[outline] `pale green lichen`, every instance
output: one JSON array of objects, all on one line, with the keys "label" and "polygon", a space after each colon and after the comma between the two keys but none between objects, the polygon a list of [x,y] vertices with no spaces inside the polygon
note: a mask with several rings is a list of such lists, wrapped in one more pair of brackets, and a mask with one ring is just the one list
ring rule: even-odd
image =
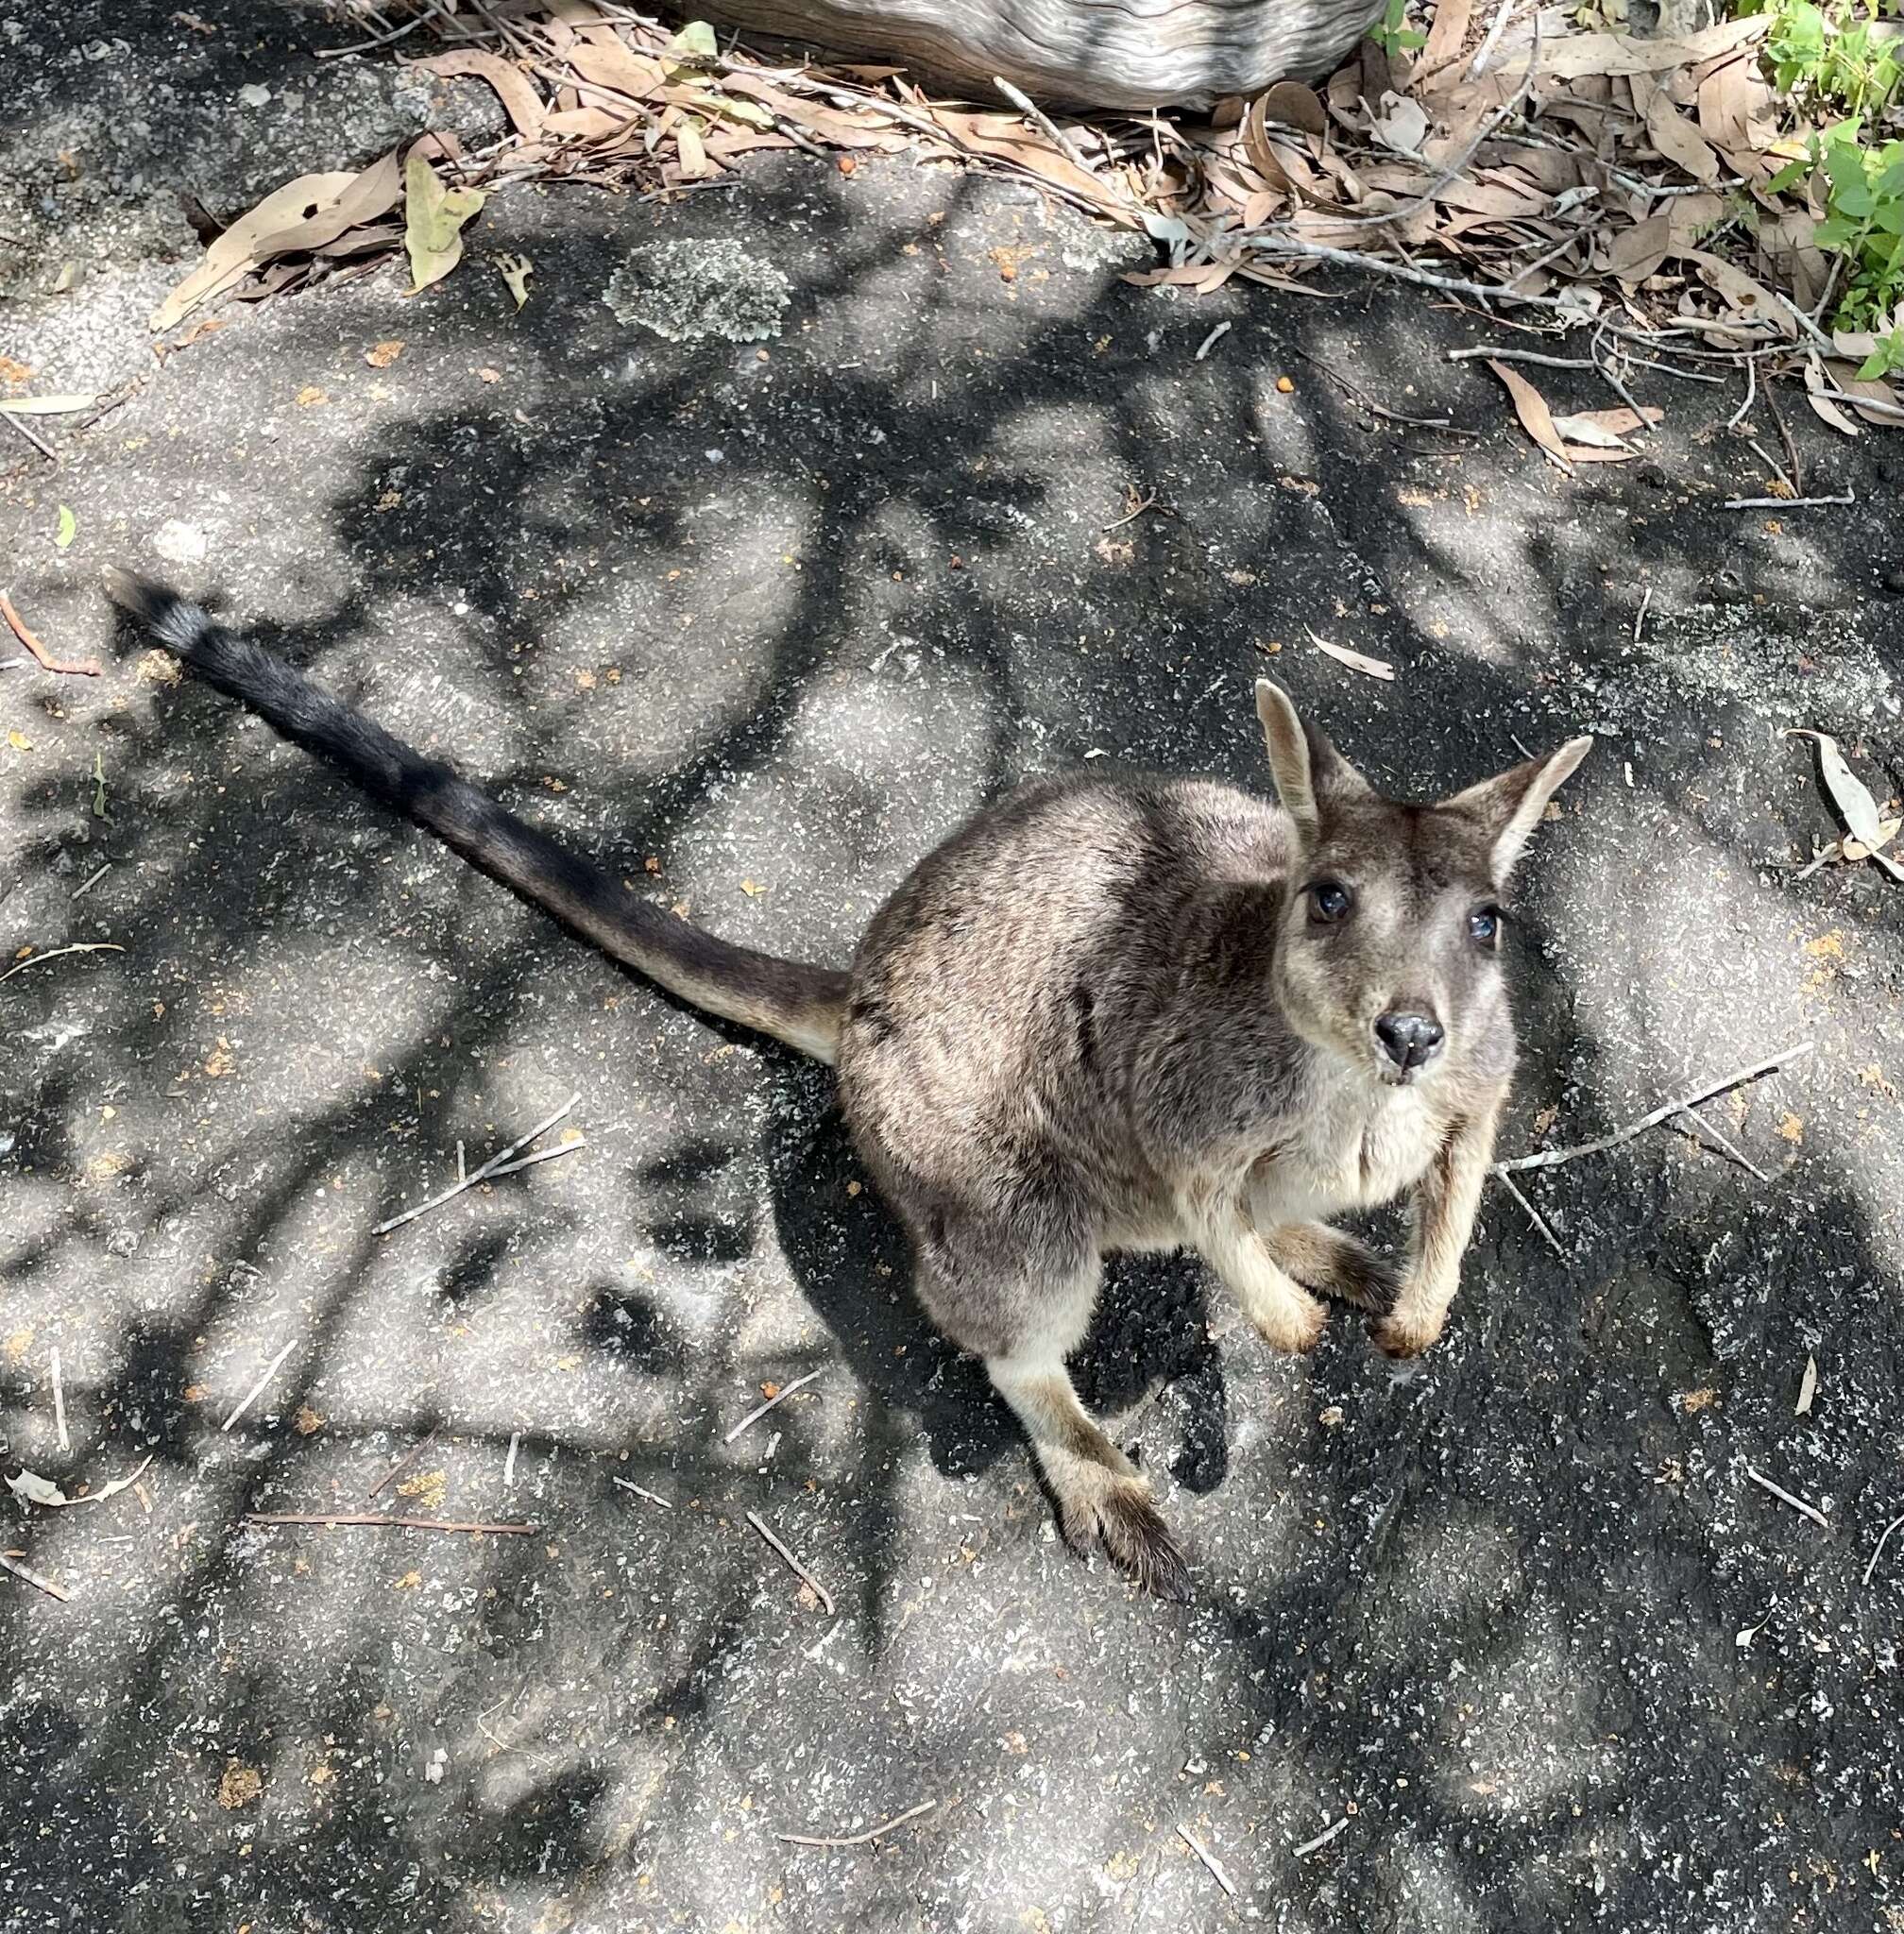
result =
[{"label": "pale green lichen", "polygon": [[621,322],[647,328],[670,341],[686,342],[712,335],[734,343],[777,338],[790,292],[788,277],[730,240],[665,242],[633,249],[611,278],[603,299]]}]

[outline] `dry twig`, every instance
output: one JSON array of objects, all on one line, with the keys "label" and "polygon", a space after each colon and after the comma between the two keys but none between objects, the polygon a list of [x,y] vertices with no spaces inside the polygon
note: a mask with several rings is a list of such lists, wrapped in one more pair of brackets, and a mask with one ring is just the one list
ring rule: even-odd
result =
[{"label": "dry twig", "polygon": [[1715,1096],[1776,1070],[1812,1051],[1815,1043],[1806,1040],[1666,1104],[1625,1128],[1605,1137],[1572,1146],[1518,1157],[1494,1164],[1495,1174],[1555,1166],[1586,1155],[1607,1151],[1633,1139],[1661,1122]]},{"label": "dry twig", "polygon": [[0,1552],[0,1569],[63,1603],[71,1603],[71,1594],[42,1574],[20,1562],[10,1553]]},{"label": "dry twig", "polygon": [[1786,509],[1850,505],[1856,501],[1854,491],[1848,489],[1842,494],[1818,497],[1775,497],[1742,498],[1726,500],[1723,507],[1730,512],[1750,509]]},{"label": "dry twig", "polygon": [[374,1501],[384,1488],[421,1455],[436,1438],[441,1428],[434,1425],[427,1434],[387,1468],[366,1494],[365,1501],[366,1504]]},{"label": "dry twig", "polygon": [[101,676],[101,669],[95,661],[63,661],[54,657],[27,626],[5,593],[0,593],[0,616],[21,643],[46,671],[58,674],[94,676]]},{"label": "dry twig", "polygon": [[241,1521],[253,1526],[282,1526],[304,1525],[348,1527],[393,1527],[430,1532],[508,1535],[528,1535],[539,1529],[536,1524],[519,1523],[465,1522],[376,1513],[264,1514],[247,1512]]},{"label": "dry twig", "polygon": [[754,1423],[768,1414],[792,1395],[812,1383],[824,1373],[824,1365],[792,1383],[780,1388],[770,1398],[751,1412],[731,1429],[722,1439],[723,1445],[732,1443]]},{"label": "dry twig", "polygon": [[1208,1849],[1190,1831],[1188,1827],[1180,1823],[1175,1829],[1179,1836],[1217,1881],[1225,1894],[1233,1897],[1237,1889],[1221,1865]]},{"label": "dry twig", "polygon": [[614,1484],[666,1510],[672,1511],[674,1507],[669,1500],[630,1481],[616,1476],[611,1480]]},{"label": "dry twig", "polygon": [[229,1433],[253,1403],[264,1392],[297,1345],[298,1339],[294,1338],[274,1358],[262,1376],[228,1417],[220,1427],[222,1433]]},{"label": "dry twig", "polygon": [[1770,1494],[1827,1530],[1831,1528],[1828,1519],[1822,1511],[1766,1477],[1748,1463],[1743,1466],[1746,1476]]},{"label": "dry twig", "polygon": [[1,983],[16,975],[48,960],[66,955],[94,951],[125,952],[125,947],[114,943],[76,943],[44,953],[33,955],[18,963],[0,975]]},{"label": "dry twig", "polygon": [[1349,1817],[1345,1815],[1313,1839],[1292,1849],[1292,1858],[1302,1858],[1325,1845],[1345,1830],[1349,1824]]},{"label": "dry twig", "polygon": [[827,1590],[775,1535],[756,1513],[751,1510],[746,1513],[747,1520],[790,1569],[817,1596],[828,1616],[835,1614],[835,1603]]},{"label": "dry twig", "polygon": [[1862,1582],[1864,1586],[1869,1586],[1884,1549],[1891,1535],[1904,1524],[1904,1515],[1900,1515],[1885,1527],[1862,1574]]},{"label": "dry twig", "polygon": [[579,1093],[528,1132],[478,1169],[435,1196],[377,1226],[371,1232],[380,1237],[442,1205],[490,1178],[581,1149],[586,1143],[579,1138],[512,1163],[509,1160],[573,1110],[580,1098]]},{"label": "dry twig", "polygon": [[71,1449],[65,1411],[61,1358],[60,1349],[56,1346],[50,1351],[50,1380],[55,1417],[56,1438],[61,1453],[69,1453]]},{"label": "dry twig", "polygon": [[782,1841],[822,1848],[849,1848],[868,1843],[892,1832],[899,1826],[933,1809],[939,1803],[927,1800],[858,1835],[841,1837],[831,1836],[812,1836],[794,1833],[776,1833],[775,1838]]}]

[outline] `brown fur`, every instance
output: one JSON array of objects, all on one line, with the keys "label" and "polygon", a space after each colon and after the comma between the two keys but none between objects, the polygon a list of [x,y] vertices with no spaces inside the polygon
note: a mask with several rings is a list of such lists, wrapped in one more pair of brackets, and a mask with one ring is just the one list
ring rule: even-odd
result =
[{"label": "brown fur", "polygon": [[[1282,808],[1212,781],[1081,774],[1034,784],[979,816],[923,861],[872,920],[846,975],[736,949],[622,894],[616,883],[163,589],[120,574],[111,594],[197,671],[544,907],[688,999],[838,1062],[842,1108],[858,1147],[913,1240],[920,1300],[947,1338],[978,1355],[1028,1434],[1074,1544],[1096,1543],[1154,1590],[1181,1596],[1188,1572],[1144,1480],[1082,1408],[1064,1366],[1089,1324],[1107,1251],[1187,1246],[1205,1257],[1272,1347],[1302,1351],[1320,1338],[1331,1296],[1372,1313],[1381,1349],[1410,1356],[1437,1339],[1453,1298],[1516,1052],[1497,945],[1476,938],[1470,921],[1494,901],[1546,802],[1590,745],[1583,738],[1428,807],[1383,800],[1266,680],[1257,699]],[[1399,1273],[1326,1219],[1409,1192],[1414,1236]],[[1385,1028],[1413,1028],[1406,1060]]]}]

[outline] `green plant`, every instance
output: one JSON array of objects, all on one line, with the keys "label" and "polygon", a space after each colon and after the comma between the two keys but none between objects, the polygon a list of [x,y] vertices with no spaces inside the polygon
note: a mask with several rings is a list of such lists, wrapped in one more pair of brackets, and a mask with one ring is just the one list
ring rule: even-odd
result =
[{"label": "green plant", "polygon": [[1382,22],[1369,29],[1368,37],[1389,55],[1419,48],[1425,44],[1426,35],[1403,25],[1408,0],[1388,0]]},{"label": "green plant", "polygon": [[1863,378],[1879,377],[1904,367],[1904,325],[1893,321],[1904,298],[1904,140],[1871,144],[1862,139],[1862,124],[1856,116],[1808,138],[1808,155],[1778,172],[1767,186],[1782,192],[1808,177],[1818,176],[1827,212],[1813,232],[1816,246],[1840,259],[1847,277],[1832,320],[1843,331],[1885,331],[1885,335],[1859,373]]},{"label": "green plant", "polygon": [[1859,117],[1878,113],[1896,96],[1904,80],[1899,36],[1883,23],[1883,14],[1904,12],[1904,0],[1843,0],[1843,4],[1819,5],[1813,0],[1748,0],[1737,9],[1742,14],[1764,13],[1769,16],[1764,56],[1773,80],[1779,91],[1800,99],[1841,108]]}]

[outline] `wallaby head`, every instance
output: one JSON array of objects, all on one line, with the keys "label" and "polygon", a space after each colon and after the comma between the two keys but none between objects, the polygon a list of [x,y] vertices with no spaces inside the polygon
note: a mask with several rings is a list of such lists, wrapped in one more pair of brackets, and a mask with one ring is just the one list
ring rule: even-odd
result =
[{"label": "wallaby head", "polygon": [[1505,992],[1501,961],[1502,901],[1516,859],[1552,795],[1590,748],[1591,738],[1580,738],[1430,806],[1405,804],[1380,796],[1280,688],[1265,679],[1256,689],[1277,793],[1296,830],[1296,853],[1280,917],[1275,992],[1293,1027],[1314,1045],[1334,1051],[1376,1080],[1396,1087],[1457,1079],[1466,1072],[1493,1074],[1504,1041]]}]

